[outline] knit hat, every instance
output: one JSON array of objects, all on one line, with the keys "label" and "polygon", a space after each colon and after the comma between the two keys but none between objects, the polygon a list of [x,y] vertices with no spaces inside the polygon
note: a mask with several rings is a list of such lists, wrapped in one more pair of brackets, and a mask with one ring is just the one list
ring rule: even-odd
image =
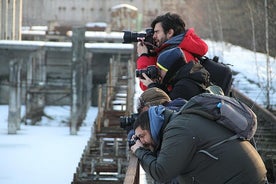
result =
[{"label": "knit hat", "polygon": [[183,52],[180,47],[177,47],[170,49],[163,52],[158,56],[157,61],[157,66],[161,69],[167,72],[170,70],[174,70],[176,71],[182,66],[185,64],[185,57]]},{"label": "knit hat", "polygon": [[139,98],[138,109],[145,106],[154,106],[164,104],[166,102],[170,102],[171,100],[169,96],[162,90],[156,87],[151,87],[153,88],[149,88],[142,93]]}]

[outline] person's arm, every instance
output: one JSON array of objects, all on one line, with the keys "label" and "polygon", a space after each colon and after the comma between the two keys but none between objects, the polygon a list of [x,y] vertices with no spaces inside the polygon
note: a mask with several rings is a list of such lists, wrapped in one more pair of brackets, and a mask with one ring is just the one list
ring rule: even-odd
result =
[{"label": "person's arm", "polygon": [[170,122],[165,129],[163,136],[163,140],[160,152],[157,157],[150,151],[140,147],[135,152],[135,154],[139,159],[142,166],[146,172],[150,174],[153,179],[160,182],[165,182],[170,180],[178,176],[182,172],[183,172],[188,165],[192,159],[196,150],[196,142],[197,140],[191,131],[179,124],[184,123],[185,119],[180,119],[181,123]]},{"label": "person's arm", "polygon": [[[137,44],[137,52],[138,58],[136,62],[136,69],[141,70],[139,69],[144,69],[151,65],[156,65],[157,57],[153,55],[148,53],[148,50],[145,45],[141,45],[141,44],[139,41]],[[147,89],[147,85],[146,87],[142,82],[139,83],[140,87],[143,91]]]}]

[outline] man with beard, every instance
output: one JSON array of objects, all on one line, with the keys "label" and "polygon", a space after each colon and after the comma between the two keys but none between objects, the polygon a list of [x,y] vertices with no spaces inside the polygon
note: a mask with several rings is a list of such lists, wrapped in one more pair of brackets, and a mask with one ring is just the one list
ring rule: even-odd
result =
[{"label": "man with beard", "polygon": [[[156,47],[152,50],[149,50],[145,42],[141,41],[137,43],[137,53],[138,57],[137,62],[137,69],[144,69],[151,65],[156,65],[158,55],[165,50],[175,47],[180,47],[185,55],[184,62],[187,63],[191,61],[197,61],[194,55],[201,56],[206,54],[208,50],[207,44],[196,34],[192,28],[188,29],[185,28],[185,23],[182,19],[178,14],[168,12],[168,13],[159,16],[155,18],[151,24],[151,26],[154,32],[153,37],[154,43]],[[140,86],[142,90],[148,89],[147,87],[140,82]]]},{"label": "man with beard", "polygon": [[137,157],[145,172],[151,176],[156,182],[166,183],[175,178],[179,184],[198,184],[202,183],[207,184],[220,184],[224,183],[235,184],[263,184],[267,183],[265,166],[259,154],[249,141],[240,139],[228,139],[234,135],[234,133],[220,124],[199,115],[186,113],[175,116],[172,112],[163,106],[151,106],[148,110],[141,113],[134,123],[133,127],[135,131],[134,137],[136,141],[131,150]]}]

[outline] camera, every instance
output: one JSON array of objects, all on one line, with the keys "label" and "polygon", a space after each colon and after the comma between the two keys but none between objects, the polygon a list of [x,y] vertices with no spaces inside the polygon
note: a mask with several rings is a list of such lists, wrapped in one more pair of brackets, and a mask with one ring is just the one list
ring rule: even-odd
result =
[{"label": "camera", "polygon": [[146,45],[149,50],[152,50],[154,46],[153,33],[154,33],[153,29],[150,28],[145,30],[145,33],[139,33],[128,31],[124,31],[123,42],[124,43],[129,43],[138,42],[139,40],[139,38],[144,38],[144,41]]},{"label": "camera", "polygon": [[128,140],[129,148],[135,144],[138,139],[139,141],[139,137],[135,136],[134,139]]},{"label": "camera", "polygon": [[144,73],[151,79],[157,79],[159,76],[159,68],[158,70],[157,66],[153,65],[151,65],[149,66],[145,69],[136,69],[135,74],[136,72],[136,77],[140,77],[140,78],[144,79],[143,75],[141,74]]},{"label": "camera", "polygon": [[120,127],[124,129],[126,129],[132,126],[136,119],[137,119],[138,115],[138,113],[134,113],[129,116],[120,116]]}]

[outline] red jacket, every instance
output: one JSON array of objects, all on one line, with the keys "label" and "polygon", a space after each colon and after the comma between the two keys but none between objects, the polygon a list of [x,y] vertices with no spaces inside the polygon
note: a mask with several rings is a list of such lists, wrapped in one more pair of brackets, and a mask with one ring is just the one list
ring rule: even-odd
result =
[{"label": "red jacket", "polygon": [[[197,61],[197,59],[190,53],[196,54],[200,56],[202,56],[206,54],[208,50],[208,45],[198,36],[196,34],[193,29],[188,29],[186,33],[178,35],[170,39],[163,44],[160,48],[156,49],[157,56],[148,56],[144,55],[140,56],[137,60],[137,69],[143,69],[150,65],[156,65],[158,54],[163,51],[166,47],[175,45],[176,46],[180,47],[183,51],[186,58],[186,62],[190,62],[192,60]],[[148,86],[144,86],[140,81],[140,86],[142,90],[146,90]]]}]

